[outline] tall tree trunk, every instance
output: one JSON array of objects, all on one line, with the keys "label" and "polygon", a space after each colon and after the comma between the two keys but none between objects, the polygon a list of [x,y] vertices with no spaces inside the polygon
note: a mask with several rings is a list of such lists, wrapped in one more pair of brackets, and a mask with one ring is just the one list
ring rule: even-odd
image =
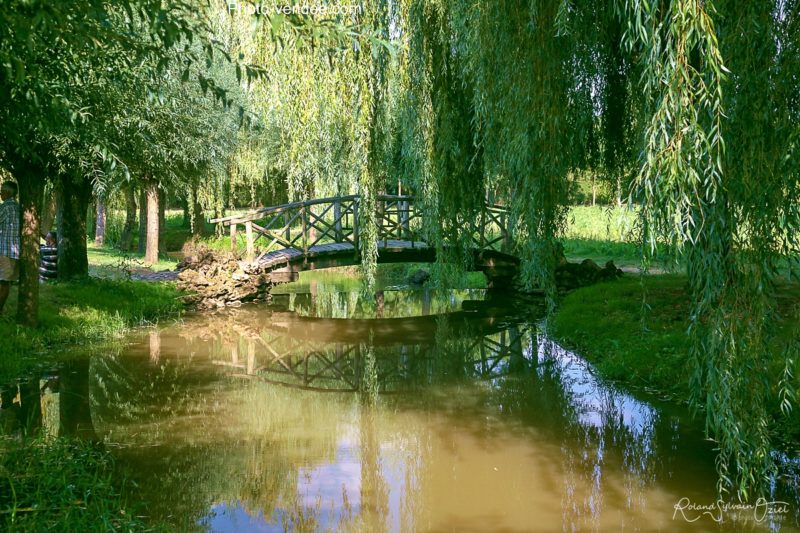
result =
[{"label": "tall tree trunk", "polygon": [[86,211],[83,215],[87,222],[87,232],[84,238],[94,238],[96,234],[96,217],[97,203],[95,197],[90,197],[90,203]]},{"label": "tall tree trunk", "polygon": [[189,198],[181,198],[180,201],[183,213],[182,224],[182,228],[187,229],[191,229],[191,215],[190,211]]},{"label": "tall tree trunk", "polygon": [[41,224],[41,230],[43,234],[47,234],[48,232],[52,231],[55,221],[57,206],[56,195],[54,191],[52,191],[45,196]]},{"label": "tall tree trunk", "polygon": [[147,225],[145,257],[145,262],[152,264],[158,262],[159,244],[159,228],[160,224],[159,209],[159,194],[157,181],[152,180],[148,180],[145,185],[147,200]]},{"label": "tall tree trunk", "polygon": [[166,253],[166,241],[165,236],[166,224],[165,220],[166,216],[165,214],[166,210],[166,192],[162,189],[158,189],[158,218],[159,222],[158,231],[159,240],[158,241],[158,250],[160,254]]},{"label": "tall tree trunk", "polygon": [[125,252],[130,251],[133,231],[136,221],[136,207],[135,191],[132,184],[128,184],[124,189],[125,193],[126,207],[126,217],[118,245],[119,249]]},{"label": "tall tree trunk", "polygon": [[57,191],[57,211],[56,218],[58,242],[58,276],[59,280],[88,277],[87,240],[87,211],[91,196],[91,183],[88,179],[81,177],[73,178],[63,174],[59,179]]},{"label": "tall tree trunk", "polygon": [[19,200],[21,215],[21,243],[19,263],[20,269],[17,315],[17,322],[26,326],[35,327],[38,323],[39,293],[39,256],[41,205],[44,193],[44,173],[40,166],[26,162],[18,168],[17,181],[19,188]]},{"label": "tall tree trunk", "polygon": [[192,235],[199,238],[205,234],[205,219],[202,207],[199,201],[197,186],[193,185],[191,192],[192,212]]},{"label": "tall tree trunk", "polygon": [[98,196],[96,200],[96,213],[95,232],[94,241],[96,245],[103,245],[105,242],[106,225],[107,219],[106,198],[103,196]]},{"label": "tall tree trunk", "polygon": [[138,254],[144,254],[146,249],[147,225],[148,220],[147,213],[148,215],[147,206],[147,194],[146,185],[144,185],[140,193],[139,204],[139,220],[138,243]]}]

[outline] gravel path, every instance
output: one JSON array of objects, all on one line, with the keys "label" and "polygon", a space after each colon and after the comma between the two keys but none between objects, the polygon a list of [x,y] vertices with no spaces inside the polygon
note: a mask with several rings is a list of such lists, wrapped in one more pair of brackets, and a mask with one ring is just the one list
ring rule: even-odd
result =
[{"label": "gravel path", "polygon": [[157,282],[172,281],[176,281],[178,277],[179,271],[150,272],[144,271],[142,272],[133,272],[131,275],[131,279],[137,281]]}]

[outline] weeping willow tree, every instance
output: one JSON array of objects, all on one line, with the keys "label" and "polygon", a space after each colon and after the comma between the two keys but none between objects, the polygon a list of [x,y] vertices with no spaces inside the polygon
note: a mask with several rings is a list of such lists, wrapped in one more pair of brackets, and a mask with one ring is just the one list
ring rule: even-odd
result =
[{"label": "weeping willow tree", "polygon": [[797,262],[800,194],[796,152],[800,130],[797,1],[755,3],[674,1],[600,3],[564,0],[509,1],[402,0],[396,24],[401,51],[397,79],[403,88],[396,112],[404,123],[396,130],[401,152],[411,160],[402,168],[426,203],[434,243],[453,243],[487,197],[502,197],[516,214],[515,235],[527,283],[544,286],[555,303],[554,276],[568,200],[568,175],[594,167],[619,189],[630,180],[629,201],[639,207],[645,269],[661,244],[686,263],[690,298],[691,373],[694,405],[705,410],[707,432],[717,441],[720,491],[734,490],[741,499],[764,491],[774,468],[767,426],[767,404],[776,392],[788,410],[793,396],[790,385],[795,351],[786,351],[784,379],[778,384],[765,382],[769,341],[776,325],[775,286],[781,267]]},{"label": "weeping willow tree", "polygon": [[[776,323],[775,284],[781,263],[797,261],[800,188],[796,152],[798,133],[798,6],[796,2],[742,3],[724,2],[677,2],[649,7],[626,5],[622,16],[637,22],[625,38],[630,51],[642,56],[642,78],[649,105],[642,109],[645,122],[644,161],[635,183],[635,195],[641,199],[646,258],[652,254],[657,240],[662,238],[686,258],[691,299],[692,383],[695,404],[705,406],[706,426],[719,445],[718,464],[721,488],[734,487],[742,498],[754,490],[760,494],[773,468],[767,425],[767,400],[775,385],[766,381],[766,368],[770,364],[769,341]],[[791,407],[791,375],[796,349],[785,354],[785,378],[778,386],[784,409]]]},{"label": "weeping willow tree", "polygon": [[244,183],[253,191],[260,183],[269,183],[274,190],[283,189],[289,201],[359,193],[361,197],[359,232],[363,266],[368,286],[372,285],[377,257],[377,229],[374,222],[376,195],[385,190],[388,162],[390,158],[391,101],[389,89],[390,67],[394,60],[388,42],[389,4],[387,0],[325,3],[329,7],[337,7],[334,23],[338,26],[358,28],[359,37],[337,42],[309,39],[295,39],[274,22],[270,32],[251,32],[252,17],[235,13],[224,17],[232,52],[263,67],[265,75],[247,88],[248,107],[254,117],[256,128],[247,134],[231,164],[229,178]]}]

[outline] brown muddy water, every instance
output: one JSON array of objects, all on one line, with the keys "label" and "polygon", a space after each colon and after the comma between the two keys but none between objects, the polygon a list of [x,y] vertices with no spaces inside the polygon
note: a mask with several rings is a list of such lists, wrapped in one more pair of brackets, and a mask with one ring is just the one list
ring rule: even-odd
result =
[{"label": "brown muddy water", "polygon": [[[181,323],[133,335],[121,350],[81,354],[59,372],[34,379],[30,394],[19,393],[27,409],[39,409],[42,428],[52,434],[75,433],[103,441],[135,484],[128,495],[152,519],[168,523],[176,531],[258,532],[263,531],[683,531],[796,530],[799,509],[792,491],[778,488],[769,502],[733,510],[716,499],[713,447],[685,410],[628,394],[596,377],[590,365],[547,339],[541,332],[542,305],[535,300],[500,298],[481,291],[433,291],[390,288],[372,296],[334,283],[285,289],[272,303],[187,317]],[[771,500],[789,501],[786,512]]]}]

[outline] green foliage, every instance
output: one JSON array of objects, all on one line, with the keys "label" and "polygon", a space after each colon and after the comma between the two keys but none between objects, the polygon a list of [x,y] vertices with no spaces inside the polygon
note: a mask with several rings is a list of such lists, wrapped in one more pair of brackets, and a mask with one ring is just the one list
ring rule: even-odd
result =
[{"label": "green foliage", "polygon": [[[482,203],[501,202],[512,208],[513,235],[526,283],[543,287],[555,305],[554,273],[564,238],[571,254],[595,245],[569,234],[569,203],[577,192],[587,195],[586,178],[598,180],[605,198],[636,207],[637,221],[625,229],[625,244],[606,244],[591,254],[641,254],[645,271],[656,259],[687,266],[689,288],[690,377],[695,406],[705,409],[708,433],[719,443],[720,488],[744,497],[763,490],[772,469],[766,425],[769,384],[760,372],[770,359],[767,348],[783,312],[775,305],[775,282],[787,262],[795,275],[800,254],[800,171],[797,154],[800,137],[798,0],[770,3],[676,0],[598,2],[482,0],[342,0],[351,13],[324,20],[272,13],[260,16],[221,11],[213,3],[145,0],[110,3],[79,1],[61,5],[10,0],[0,15],[0,166],[15,174],[33,159],[63,183],[92,178],[98,192],[112,196],[121,184],[153,179],[187,203],[191,215],[199,209],[218,216],[239,206],[348,193],[360,193],[362,262],[369,286],[374,280],[376,260],[375,196],[396,189],[416,195],[425,209],[424,238],[438,248],[442,275],[469,268],[466,247]],[[784,351],[786,374],[790,374],[800,340]],[[781,396],[789,406],[794,395],[785,379]],[[607,233],[603,242],[617,243],[617,236]]]},{"label": "green foliage", "polygon": [[114,469],[111,456],[98,445],[80,440],[59,439],[50,441],[40,440],[23,444],[0,440],[0,525],[10,531],[153,531],[152,527],[145,525],[137,516],[135,510],[129,507],[121,495],[124,483]]},{"label": "green foliage", "polygon": [[[773,282],[780,262],[799,251],[797,206],[800,173],[792,161],[798,130],[797,98],[786,92],[784,78],[796,76],[797,60],[785,53],[798,45],[795,1],[782,6],[778,14],[774,5],[684,1],[659,4],[626,3],[623,15],[634,22],[625,38],[632,52],[641,58],[641,79],[647,99],[643,165],[636,180],[635,197],[642,202],[642,224],[646,258],[650,257],[661,239],[686,258],[691,302],[689,330],[692,339],[690,362],[693,405],[704,408],[707,429],[719,445],[718,465],[720,491],[733,490],[741,498],[763,493],[773,470],[767,426],[769,385],[762,371],[771,359],[768,345],[777,324]],[[776,115],[767,119],[763,109],[777,109]],[[790,349],[789,360],[797,358]]]}]

